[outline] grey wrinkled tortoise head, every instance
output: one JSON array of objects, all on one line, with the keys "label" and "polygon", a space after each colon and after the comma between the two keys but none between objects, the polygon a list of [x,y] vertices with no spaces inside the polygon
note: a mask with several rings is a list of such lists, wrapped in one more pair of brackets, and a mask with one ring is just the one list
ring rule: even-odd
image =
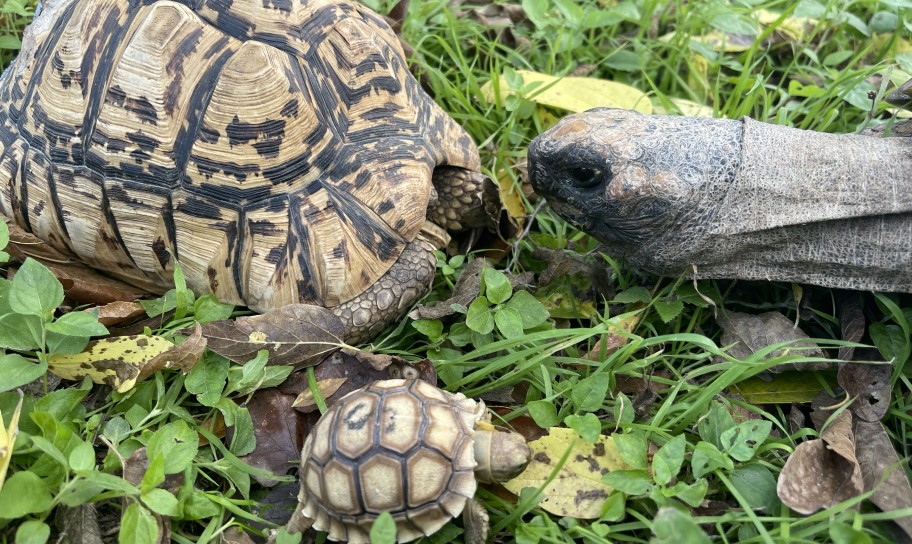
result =
[{"label": "grey wrinkled tortoise head", "polygon": [[349,325],[349,339],[367,339],[401,314],[429,288],[435,265],[433,250],[447,239],[443,230],[474,227],[485,222],[485,197],[491,197],[490,182],[479,173],[478,151],[466,132],[434,103],[410,74],[397,38],[380,16],[349,0],[187,2],[112,0],[49,0],[24,36],[21,54],[0,81],[0,213],[68,255],[125,281],[160,293],[172,287],[175,258],[192,290],[263,312],[294,302],[331,307]]},{"label": "grey wrinkled tortoise head", "polygon": [[474,499],[477,482],[503,482],[523,472],[530,459],[531,451],[519,434],[497,430],[492,426],[483,403],[443,391],[420,380],[384,380],[348,394],[330,407],[310,432],[303,447],[301,459],[299,504],[286,529],[291,533],[312,528],[328,532],[330,539],[355,543],[368,543],[371,525],[382,512],[390,512],[396,524],[398,542],[405,542],[434,533],[454,517],[464,514],[467,543],[484,544],[487,534],[487,513]]},{"label": "grey wrinkled tortoise head", "polygon": [[909,139],[826,134],[765,124],[748,119],[733,120],[647,115],[619,109],[599,109],[568,116],[530,143],[529,169],[532,186],[561,215],[605,244],[609,254],[625,258],[645,271],[670,276],[685,274],[702,278],[734,278],[799,282],[833,287],[885,291],[912,292],[912,144]]}]

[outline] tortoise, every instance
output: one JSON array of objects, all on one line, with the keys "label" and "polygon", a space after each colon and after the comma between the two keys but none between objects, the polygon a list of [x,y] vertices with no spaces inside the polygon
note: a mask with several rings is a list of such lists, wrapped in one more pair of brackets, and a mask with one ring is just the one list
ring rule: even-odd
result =
[{"label": "tortoise", "polygon": [[481,174],[478,151],[468,134],[427,95],[410,73],[398,39],[379,15],[349,0],[49,0],[26,32],[21,53],[0,79],[0,213],[68,255],[127,282],[160,294],[173,286],[174,262],[179,262],[190,289],[262,312],[295,302],[330,307],[349,327],[348,339],[367,339],[398,317],[429,288],[436,262],[433,252],[447,241],[446,231],[482,226],[491,207],[491,181]]},{"label": "tortoise", "polygon": [[757,122],[748,118],[736,120],[647,115],[631,111],[602,108],[568,116],[530,143],[528,158],[531,184],[556,212],[605,244],[610,255],[624,257],[637,268],[659,275],[784,281],[858,290],[912,292],[912,142],[908,138],[826,134]]},{"label": "tortoise", "polygon": [[474,498],[477,482],[504,482],[521,473],[529,462],[531,451],[522,436],[513,432],[497,430],[491,423],[483,402],[446,392],[420,380],[393,379],[380,381],[350,393],[331,406],[312,429],[305,441],[301,455],[299,504],[286,528],[290,532],[300,532],[311,527],[328,532],[329,539],[368,544],[371,525],[382,512],[389,512],[395,521],[398,542],[405,542],[434,533],[451,519],[463,513],[466,527],[466,543],[484,544],[487,534],[487,512]]}]

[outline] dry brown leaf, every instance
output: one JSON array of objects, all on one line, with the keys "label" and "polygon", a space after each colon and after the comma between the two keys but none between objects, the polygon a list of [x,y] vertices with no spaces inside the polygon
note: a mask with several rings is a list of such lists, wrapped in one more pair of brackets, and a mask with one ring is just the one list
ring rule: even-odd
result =
[{"label": "dry brown leaf", "polygon": [[[292,407],[305,413],[312,411],[317,407],[316,398],[312,389],[308,387],[301,392],[293,401]],[[328,378],[316,382],[321,398],[325,399],[330,397],[336,393],[346,382],[348,378]]]},{"label": "dry brown leaf", "polygon": [[341,320],[328,309],[313,305],[291,304],[261,315],[241,317],[234,320],[217,321],[203,325],[203,334],[208,340],[209,349],[235,362],[242,364],[254,358],[259,350],[269,350],[269,364],[302,367],[315,365],[341,345],[344,329]]},{"label": "dry brown leaf", "polygon": [[142,380],[158,370],[179,368],[186,375],[199,361],[207,348],[207,339],[202,336],[202,330],[200,324],[196,322],[195,331],[180,344],[173,347],[167,351],[151,359],[148,364],[141,369],[139,380]]},{"label": "dry brown leaf", "polygon": [[841,365],[837,377],[838,384],[850,395],[857,397],[851,407],[853,414],[862,420],[872,422],[879,422],[887,412],[891,399],[891,390],[890,379],[892,367],[889,363],[880,364],[866,363],[848,363]]},{"label": "dry brown leaf", "polygon": [[142,305],[137,302],[121,301],[116,301],[107,304],[85,310],[90,312],[94,311],[98,311],[98,319],[101,324],[107,327],[116,326],[135,318],[146,315],[145,310]]},{"label": "dry brown leaf", "polygon": [[[248,464],[271,472],[278,475],[284,475],[297,466],[296,462],[299,458],[304,439],[310,428],[315,423],[319,413],[312,418],[302,415],[291,407],[295,396],[286,394],[276,388],[257,390],[246,406],[254,423],[255,449],[247,455],[240,458]],[[254,478],[262,485],[270,487],[278,483],[274,480],[262,478],[253,473]]]},{"label": "dry brown leaf", "polygon": [[[865,491],[875,490],[870,499],[877,507],[886,512],[912,508],[912,486],[903,468],[902,463],[891,441],[880,422],[855,421],[856,453],[862,471]],[[906,516],[893,521],[912,539],[912,516]]]},{"label": "dry brown leaf", "polygon": [[821,433],[821,438],[800,443],[789,457],[779,476],[777,484],[777,493],[782,502],[799,513],[810,514],[818,510],[827,508],[863,493],[864,484],[860,467],[855,455],[855,439],[852,429],[852,416],[848,410],[844,410],[834,417]]},{"label": "dry brown leaf", "polygon": [[219,539],[220,544],[254,544],[254,540],[238,526],[234,525],[222,532]]},{"label": "dry brown leaf", "polygon": [[[862,308],[859,292],[836,291],[837,301],[837,310],[839,319],[841,326],[841,340],[848,342],[857,342],[861,340],[866,330],[866,322]],[[843,361],[851,360],[854,354],[855,348],[851,346],[841,346],[838,352],[838,358]]]},{"label": "dry brown leaf", "polygon": [[[721,340],[722,345],[733,344],[728,353],[735,358],[745,358],[768,346],[788,341],[792,341],[786,348],[774,351],[769,356],[774,357],[782,355],[785,351],[809,357],[825,357],[823,351],[801,330],[795,327],[793,322],[779,312],[768,312],[757,315],[738,312],[725,312],[719,316],[718,323],[724,331]],[[777,365],[771,368],[771,372],[782,372],[790,370],[819,370],[832,367],[831,363],[823,362],[792,363]]]}]

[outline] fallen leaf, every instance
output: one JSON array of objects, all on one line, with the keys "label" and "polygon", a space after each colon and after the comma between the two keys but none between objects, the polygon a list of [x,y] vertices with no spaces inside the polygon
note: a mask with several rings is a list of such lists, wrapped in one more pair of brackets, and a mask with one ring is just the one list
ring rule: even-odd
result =
[{"label": "fallen leaf", "polygon": [[98,321],[103,325],[110,328],[135,318],[146,315],[145,309],[138,302],[116,301],[98,307],[86,309],[87,312],[98,311]]},{"label": "fallen leaf", "polygon": [[890,381],[892,365],[888,363],[879,364],[873,363],[847,363],[840,366],[837,378],[839,385],[851,396],[857,397],[851,407],[853,414],[858,418],[865,421],[874,422],[880,421],[888,410],[891,400],[891,386]]},{"label": "fallen leaf", "polygon": [[157,336],[135,335],[111,337],[91,342],[82,352],[74,355],[52,355],[48,362],[48,369],[57,376],[69,380],[79,380],[88,375],[94,383],[107,385],[122,393],[130,390],[140,381],[157,371],[172,368],[192,367],[194,350],[199,350],[199,340],[192,341],[187,347],[176,346],[164,338]]},{"label": "fallen leaf", "polygon": [[782,404],[805,403],[811,402],[823,389],[824,383],[833,381],[832,374],[828,373],[829,379],[825,379],[820,373],[791,371],[773,375],[768,379],[754,376],[730,386],[729,392],[739,396],[750,405],[765,404]]},{"label": "fallen leaf", "polygon": [[[529,443],[532,453],[532,460],[523,473],[503,485],[517,496],[524,487],[542,488],[543,498],[539,506],[547,511],[560,516],[567,516],[579,519],[594,519],[600,517],[602,505],[613,489],[601,481],[602,475],[614,470],[632,468],[624,464],[611,437],[600,435],[594,445],[579,438],[574,430],[563,428],[551,428],[548,435]],[[555,478],[545,485],[557,465],[567,452],[569,446],[570,452]]]},{"label": "fallen leaf", "polygon": [[533,71],[517,70],[516,74],[521,77],[524,88],[519,90],[510,89],[506,77],[501,76],[499,83],[500,96],[496,97],[492,82],[485,83],[481,89],[482,94],[489,103],[495,103],[497,98],[502,100],[505,96],[518,95],[539,104],[573,112],[580,112],[599,107],[611,107],[633,110],[643,113],[652,113],[652,104],[646,94],[636,88],[623,84],[602,79],[583,77],[558,77]]},{"label": "fallen leaf", "polygon": [[800,443],[789,457],[779,476],[777,484],[777,493],[782,502],[799,513],[810,514],[818,510],[830,507],[861,494],[864,488],[861,470],[855,454],[855,439],[852,429],[852,419],[851,412],[844,410],[834,417],[821,433],[821,438]]},{"label": "fallen leaf", "polygon": [[[785,342],[790,342],[787,347],[771,352],[769,357],[782,356],[787,352],[807,357],[824,358],[825,354],[804,332],[794,326],[793,322],[779,312],[768,312],[756,315],[737,312],[725,312],[718,317],[718,323],[723,330],[721,341],[722,345],[732,345],[728,352],[734,358],[743,359],[768,346]],[[818,370],[829,368],[833,365],[826,361],[816,362],[786,363],[771,367],[770,372]]]},{"label": "fallen leaf", "polygon": [[167,351],[152,358],[147,365],[142,368],[139,377],[140,381],[159,370],[179,368],[186,375],[199,361],[207,348],[207,339],[203,337],[200,324],[196,323],[195,331],[181,343],[172,347]]},{"label": "fallen leaf", "polygon": [[[297,466],[304,438],[318,417],[318,413],[311,419],[293,409],[294,396],[284,393],[276,387],[256,391],[246,405],[252,419],[256,446],[252,452],[240,458],[252,466],[266,470],[278,475],[284,475]],[[262,485],[269,487],[276,485],[277,481],[261,477],[254,473],[253,477]]]},{"label": "fallen leaf", "polygon": [[208,349],[233,361],[242,364],[254,358],[259,350],[269,350],[269,365],[291,365],[298,368],[314,365],[343,344],[344,328],[340,319],[329,310],[319,306],[300,304],[291,304],[260,315],[240,317],[234,320],[217,321],[203,325],[203,334],[208,340]]},{"label": "fallen leaf", "polygon": [[9,427],[6,427],[0,413],[0,489],[2,489],[5,478],[13,453],[16,438],[19,432],[18,424],[24,396],[20,389],[18,403],[10,419]]},{"label": "fallen leaf", "polygon": [[[861,306],[860,293],[840,290],[836,291],[838,316],[841,327],[841,340],[848,342],[860,342],[866,330],[866,320]],[[838,353],[838,359],[845,361],[851,360],[855,350],[855,346],[840,346]]]},{"label": "fallen leaf", "polygon": [[[912,486],[903,468],[903,462],[899,457],[890,439],[880,422],[856,421],[854,427],[856,442],[856,453],[862,472],[865,492],[875,490],[869,500],[884,512],[912,508]],[[911,540],[912,538],[912,516],[903,516],[894,520],[902,529]]]},{"label": "fallen leaf", "polygon": [[254,544],[254,540],[238,526],[234,525],[222,532],[219,539],[219,544]]},{"label": "fallen leaf", "polygon": [[[328,398],[335,394],[346,382],[348,378],[327,378],[316,382],[317,387],[321,398],[324,399]],[[316,398],[312,389],[308,387],[301,392],[293,401],[292,407],[303,412],[309,412],[317,408]]]}]

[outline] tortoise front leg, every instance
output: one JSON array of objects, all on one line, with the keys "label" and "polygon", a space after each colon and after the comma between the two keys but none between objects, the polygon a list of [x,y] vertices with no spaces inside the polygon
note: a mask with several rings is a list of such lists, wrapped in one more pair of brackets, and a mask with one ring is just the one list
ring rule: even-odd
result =
[{"label": "tortoise front leg", "polygon": [[465,536],[464,540],[466,544],[485,544],[487,540],[489,529],[489,516],[486,510],[477,499],[473,498],[468,500],[463,511],[463,517]]},{"label": "tortoise front leg", "polygon": [[427,219],[449,231],[458,231],[481,227],[495,227],[499,218],[500,199],[496,186],[492,180],[483,174],[463,168],[444,165],[434,169],[432,181],[437,193],[436,202],[432,201],[428,208]]}]

